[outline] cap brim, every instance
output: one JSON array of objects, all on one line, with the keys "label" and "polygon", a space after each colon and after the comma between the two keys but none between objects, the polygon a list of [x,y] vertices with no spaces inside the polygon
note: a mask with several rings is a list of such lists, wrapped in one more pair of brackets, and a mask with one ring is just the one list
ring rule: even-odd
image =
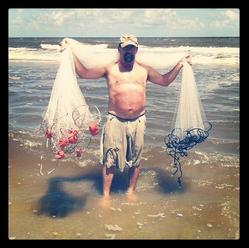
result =
[{"label": "cap brim", "polygon": [[125,43],[121,43],[121,47],[123,48],[129,45],[134,45],[132,46],[138,47],[138,44],[134,42],[123,42]]}]

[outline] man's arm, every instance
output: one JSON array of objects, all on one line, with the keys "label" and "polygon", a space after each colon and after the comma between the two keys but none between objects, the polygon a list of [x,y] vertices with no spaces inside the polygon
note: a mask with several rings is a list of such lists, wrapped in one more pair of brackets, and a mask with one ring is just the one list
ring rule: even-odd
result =
[{"label": "man's arm", "polygon": [[179,61],[174,67],[172,70],[167,73],[163,75],[162,75],[154,69],[152,67],[146,66],[148,73],[148,80],[153,83],[156,84],[163,86],[167,86],[174,81],[176,77],[179,73],[181,69],[183,66],[183,62],[186,58],[189,64],[190,62],[190,56],[187,56]]},{"label": "man's arm", "polygon": [[147,69],[148,73],[148,80],[153,83],[156,84],[163,86],[167,86],[172,82],[173,82],[183,65],[178,63],[172,70],[167,73],[163,75],[162,75],[154,69],[152,67],[148,67]]},{"label": "man's arm", "polygon": [[[82,64],[77,57],[73,54],[73,58],[75,66],[76,73],[78,74],[80,78],[89,79],[98,79],[104,76],[105,76],[106,70],[106,68],[104,67],[88,69],[83,65]],[[66,38],[65,38],[59,43],[60,47],[60,52],[61,52],[65,49],[68,44],[69,46],[69,40]]]},{"label": "man's arm", "polygon": [[105,67],[101,67],[97,68],[88,69],[83,65],[81,63],[78,58],[74,55],[73,54],[74,60],[76,73],[78,74],[80,78],[89,79],[98,79],[105,76],[106,70],[106,68]]}]

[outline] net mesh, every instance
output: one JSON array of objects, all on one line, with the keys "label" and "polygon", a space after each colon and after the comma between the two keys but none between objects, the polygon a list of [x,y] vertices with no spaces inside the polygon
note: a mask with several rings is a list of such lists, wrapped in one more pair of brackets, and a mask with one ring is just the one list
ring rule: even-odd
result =
[{"label": "net mesh", "polygon": [[56,158],[64,158],[66,153],[69,154],[73,154],[79,156],[87,141],[86,140],[90,129],[92,135],[97,135],[97,124],[100,120],[100,114],[98,110],[90,109],[78,84],[76,76],[72,50],[68,46],[62,53],[60,63],[52,89],[50,99],[46,110],[43,116],[43,120],[41,126],[47,140],[47,146],[51,147],[53,152],[55,153]]},{"label": "net mesh", "polygon": [[179,173],[178,182],[181,186],[182,169],[181,168],[180,157],[187,156],[187,151],[194,147],[196,145],[206,140],[209,135],[212,125],[208,122],[205,114],[198,94],[197,87],[193,71],[191,66],[184,60],[183,67],[182,75],[181,88],[179,94],[177,106],[174,117],[172,123],[171,131],[165,138],[166,149],[168,153],[173,159],[173,165],[175,170],[173,174]]}]

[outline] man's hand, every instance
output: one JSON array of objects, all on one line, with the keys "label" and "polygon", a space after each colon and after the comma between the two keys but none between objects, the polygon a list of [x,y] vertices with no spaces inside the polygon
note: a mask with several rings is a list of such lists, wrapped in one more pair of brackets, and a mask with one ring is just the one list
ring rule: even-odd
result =
[{"label": "man's hand", "polygon": [[185,57],[187,64],[188,62],[191,66],[192,64],[192,56],[190,54]]},{"label": "man's hand", "polygon": [[66,47],[68,44],[67,40],[65,37],[59,44],[60,48],[60,52],[63,52],[66,48]]},{"label": "man's hand", "polygon": [[180,63],[183,67],[183,63],[186,61],[188,63],[190,64],[188,65],[192,65],[192,56],[189,54],[185,56],[179,61],[179,65]]}]

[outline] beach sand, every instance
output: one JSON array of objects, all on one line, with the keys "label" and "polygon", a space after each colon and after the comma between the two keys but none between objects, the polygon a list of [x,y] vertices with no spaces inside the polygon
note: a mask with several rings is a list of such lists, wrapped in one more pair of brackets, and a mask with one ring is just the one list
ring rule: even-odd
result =
[{"label": "beach sand", "polygon": [[129,201],[126,194],[127,184],[127,170],[123,173],[116,172],[111,190],[110,206],[105,208],[100,207],[102,185],[101,168],[97,163],[98,159],[98,146],[78,161],[61,161],[42,157],[29,146],[14,138],[9,138],[9,239],[239,239],[240,235],[239,204],[240,179],[239,168],[239,159],[237,155],[233,155],[213,153],[191,152],[187,157],[182,159],[183,176],[181,189],[179,188],[176,179],[171,172],[171,160],[162,147],[146,147],[143,156],[141,173],[137,186],[136,201]]}]

